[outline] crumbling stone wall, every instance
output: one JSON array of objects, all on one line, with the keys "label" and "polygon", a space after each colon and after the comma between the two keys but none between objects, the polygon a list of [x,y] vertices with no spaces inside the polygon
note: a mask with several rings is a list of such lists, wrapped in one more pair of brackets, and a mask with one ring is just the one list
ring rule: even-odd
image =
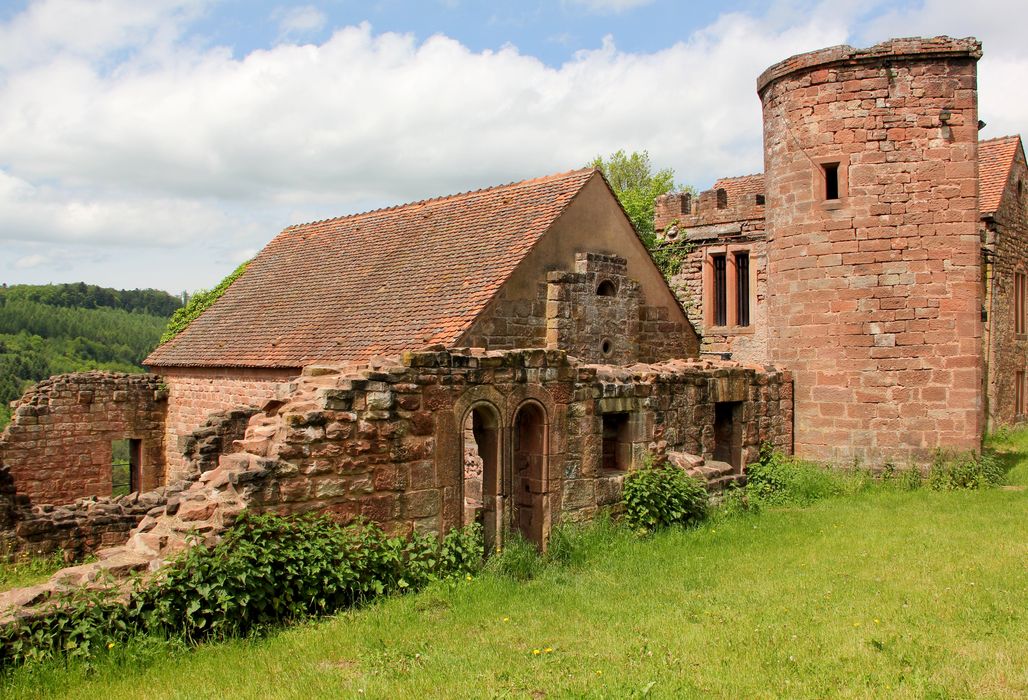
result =
[{"label": "crumbling stone wall", "polygon": [[164,423],[166,407],[166,395],[157,376],[102,372],[87,372],[55,376],[40,382],[14,403],[12,421],[0,437],[0,465],[6,466],[15,482],[19,493],[37,503],[67,503],[85,496],[110,496],[112,489],[112,440],[141,439],[140,490],[150,490],[164,482]]},{"label": "crumbling stone wall", "polygon": [[184,446],[183,453],[187,466],[185,470],[184,478],[194,478],[200,474],[215,468],[221,455],[236,451],[235,442],[244,438],[249,420],[259,409],[253,406],[217,412],[209,416],[206,421],[183,441]]},{"label": "crumbling stone wall", "polygon": [[1028,370],[1028,333],[1017,334],[1015,326],[1015,274],[1028,274],[1028,169],[1018,149],[999,209],[985,220],[990,289],[986,307],[988,318],[988,394],[989,416],[992,428],[1013,424],[1028,418],[1017,410],[1015,385],[1019,374]]},{"label": "crumbling stone wall", "polygon": [[186,367],[161,367],[160,371],[169,393],[165,441],[167,469],[167,481],[171,483],[185,478],[193,467],[185,455],[192,433],[205,424],[211,414],[249,406],[259,406],[274,396],[279,384],[298,375],[299,369],[249,369]]},{"label": "crumbling stone wall", "polygon": [[[865,50],[837,47],[790,58],[768,69],[757,82],[764,117],[767,200],[769,349],[771,361],[794,371],[796,405],[795,446],[799,456],[841,462],[857,459],[871,463],[925,461],[935,448],[979,449],[982,434],[981,261],[978,221],[976,62],[982,53],[978,41],[943,38],[893,40]],[[838,198],[827,197],[828,163],[838,163]]]},{"label": "crumbling stone wall", "polygon": [[[488,405],[499,419],[499,455],[508,454],[518,411],[529,401],[546,413],[545,474],[541,474],[536,508],[544,509],[547,523],[561,515],[586,518],[600,505],[617,500],[625,471],[603,468],[602,415],[613,412],[631,415],[632,468],[640,466],[645,452],[685,451],[714,458],[713,411],[718,402],[739,402],[742,459],[754,459],[759,442],[768,440],[787,450],[791,447],[791,393],[788,374],[732,363],[685,361],[622,368],[573,364],[561,351],[439,351],[407,353],[401,361],[380,360],[369,369],[355,372],[322,367],[308,367],[292,388],[288,399],[253,417],[239,453],[223,456],[220,463],[233,471],[264,474],[253,486],[252,507],[283,512],[326,511],[343,520],[363,515],[394,531],[420,530],[441,532],[464,522],[465,418],[477,406]],[[511,467],[501,456],[501,484],[508,484],[500,499],[510,499]]]},{"label": "crumbling stone wall", "polygon": [[[670,285],[681,301],[693,325],[702,336],[702,351],[708,353],[730,353],[732,359],[744,362],[768,363],[767,338],[767,264],[765,230],[765,207],[763,190],[742,192],[730,191],[718,186],[734,180],[755,180],[758,176],[718,180],[714,189],[702,192],[697,198],[686,192],[668,194],[657,199],[655,205],[655,229],[664,246],[682,248],[679,271],[670,278]],[[716,253],[732,254],[738,251],[748,251],[751,271],[750,324],[746,326],[714,326],[710,321],[705,304],[709,303],[711,281],[706,273],[709,256]]]}]

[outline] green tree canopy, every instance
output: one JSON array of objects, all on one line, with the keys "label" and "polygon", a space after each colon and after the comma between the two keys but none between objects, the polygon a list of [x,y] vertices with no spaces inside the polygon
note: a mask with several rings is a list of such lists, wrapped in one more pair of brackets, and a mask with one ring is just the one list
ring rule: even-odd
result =
[{"label": "green tree canopy", "polygon": [[627,153],[623,150],[619,150],[605,159],[598,155],[588,166],[600,169],[606,177],[633,224],[649,248],[653,248],[656,242],[655,232],[653,224],[655,199],[676,189],[673,169],[667,168],[654,172],[649,156],[647,151]]}]

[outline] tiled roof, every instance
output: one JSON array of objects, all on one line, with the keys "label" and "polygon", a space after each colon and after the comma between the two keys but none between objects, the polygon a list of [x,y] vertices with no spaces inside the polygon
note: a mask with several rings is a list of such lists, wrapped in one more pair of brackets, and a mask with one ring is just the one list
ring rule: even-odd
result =
[{"label": "tiled roof", "polygon": [[741,204],[755,205],[755,194],[765,194],[764,173],[718,179],[714,184],[712,189],[725,189],[728,200],[728,207],[734,207]]},{"label": "tiled roof", "polygon": [[515,268],[591,177],[602,177],[591,168],[344,217],[289,227],[270,242],[217,302],[174,339],[157,348],[144,363],[151,366],[300,367],[321,361],[352,362],[429,344],[455,342],[490,301]]},{"label": "tiled roof", "polygon": [[979,146],[980,211],[982,215],[995,213],[999,209],[1003,193],[1009,180],[1010,172],[1016,154],[1020,146],[1020,137],[1015,135],[980,141]]}]

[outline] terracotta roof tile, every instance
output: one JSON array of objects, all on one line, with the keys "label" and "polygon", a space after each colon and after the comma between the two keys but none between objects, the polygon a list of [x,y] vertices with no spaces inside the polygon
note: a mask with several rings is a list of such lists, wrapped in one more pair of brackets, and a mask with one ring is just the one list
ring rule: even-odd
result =
[{"label": "terracotta roof tile", "polygon": [[1020,146],[1020,137],[1015,135],[996,138],[979,142],[979,155],[980,211],[983,215],[995,213],[999,209],[1004,191],[1009,180],[1010,172],[1016,154]]},{"label": "terracotta roof tile", "polygon": [[245,272],[214,305],[174,339],[158,347],[144,363],[151,366],[195,366],[300,367],[323,361],[352,362],[429,344],[455,342],[497,292],[513,270],[597,170],[587,169],[286,228],[260,252]]},{"label": "terracotta roof tile", "polygon": [[764,173],[718,179],[711,189],[725,189],[728,200],[728,207],[734,207],[742,204],[755,205],[755,194],[765,195]]}]

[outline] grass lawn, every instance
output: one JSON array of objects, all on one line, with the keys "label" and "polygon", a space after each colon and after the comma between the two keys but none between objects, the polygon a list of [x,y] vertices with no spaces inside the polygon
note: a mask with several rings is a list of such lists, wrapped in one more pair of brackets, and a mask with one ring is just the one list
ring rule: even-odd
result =
[{"label": "grass lawn", "polygon": [[[824,500],[804,508],[766,507],[759,513],[716,519],[695,530],[666,532],[642,540],[623,530],[599,529],[580,538],[571,565],[548,565],[536,579],[520,583],[489,571],[471,581],[445,585],[258,639],[185,649],[145,640],[115,649],[92,665],[24,667],[0,685],[3,697],[145,698],[526,697],[1028,697],[1028,492],[1014,488],[948,492],[877,486],[861,493]],[[1006,480],[1017,488],[1028,484],[1028,431],[995,442],[1013,468]]]},{"label": "grass lawn", "polygon": [[56,571],[66,566],[61,553],[48,556],[33,558],[16,562],[0,562],[0,592],[22,587],[30,586],[47,581]]}]

